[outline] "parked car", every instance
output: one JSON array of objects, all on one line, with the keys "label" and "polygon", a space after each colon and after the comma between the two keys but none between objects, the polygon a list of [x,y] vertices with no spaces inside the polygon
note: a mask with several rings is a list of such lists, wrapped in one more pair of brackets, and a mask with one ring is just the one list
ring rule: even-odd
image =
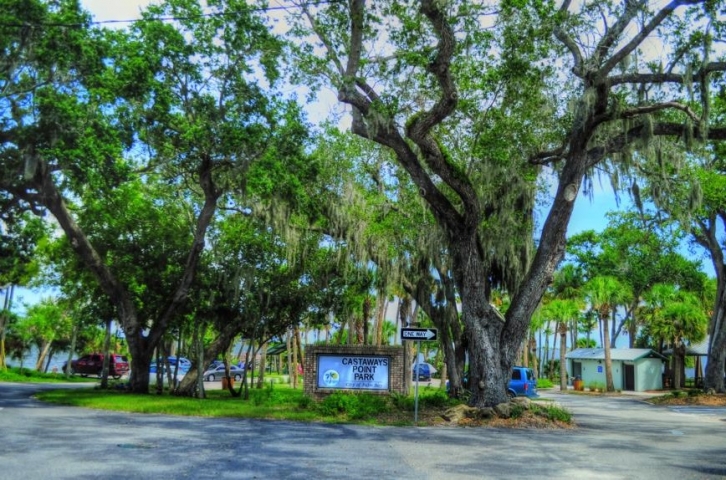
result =
[{"label": "parked car", "polygon": [[208,366],[206,370],[211,370],[216,368],[220,366],[224,366],[224,362],[221,360],[213,360]]},{"label": "parked car", "polygon": [[537,382],[533,372],[530,368],[519,366],[515,366],[512,370],[512,377],[508,385],[508,393],[511,398],[522,396],[533,398],[538,397],[537,388]]},{"label": "parked car", "polygon": [[[104,354],[99,353],[84,355],[77,359],[71,361],[71,374],[78,374],[82,376],[95,375],[101,376],[103,371]],[[109,376],[117,379],[129,372],[129,366],[127,357],[117,354],[110,354],[109,359]],[[63,371],[66,371],[67,362],[63,366]]]},{"label": "parked car", "polygon": [[[216,367],[211,368],[204,372],[203,375],[204,380],[209,381],[214,381],[217,379],[222,379],[225,375],[225,368],[223,364]],[[244,369],[233,365],[230,365],[229,375],[237,381],[241,380],[244,373]]]},{"label": "parked car", "polygon": [[[183,357],[180,357],[178,367],[180,372],[184,372],[184,373],[188,372],[191,367],[191,362],[187,359]],[[176,368],[177,361],[177,357],[168,357],[167,362],[172,371]],[[150,372],[155,374],[157,366],[156,362],[152,362],[150,366]]]},{"label": "parked car", "polygon": [[[508,386],[508,394],[511,399],[518,396],[523,396],[531,398],[535,398],[539,396],[537,392],[537,382],[533,372],[530,368],[519,366],[515,366],[512,370],[512,377],[509,381]],[[465,375],[463,381],[463,385],[465,389],[468,389],[468,375]],[[449,382],[447,379],[446,386],[446,391],[449,392]]]},{"label": "parked car", "polygon": [[414,367],[413,376],[413,380],[426,381],[428,382],[431,381],[431,369],[429,363],[421,363]]},{"label": "parked car", "polygon": [[[150,369],[149,378],[149,385],[156,385],[157,381],[157,371],[156,364],[152,364],[152,369]],[[182,380],[186,374],[188,370],[182,370],[181,366],[177,373],[174,381],[174,385],[178,385]],[[169,375],[174,376],[174,367],[171,367],[170,374],[165,367],[163,370],[163,383],[168,383]]]},{"label": "parked car", "polygon": [[177,364],[177,361],[179,364],[180,369],[185,369],[183,370],[188,371],[191,367],[191,361],[188,359],[184,357],[178,357],[178,359],[174,356],[169,356],[168,359],[169,364],[173,366]]}]

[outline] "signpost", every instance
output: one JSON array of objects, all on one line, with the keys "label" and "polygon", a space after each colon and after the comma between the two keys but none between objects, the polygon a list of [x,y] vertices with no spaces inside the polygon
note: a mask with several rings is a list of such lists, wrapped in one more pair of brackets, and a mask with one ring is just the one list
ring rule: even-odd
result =
[{"label": "signpost", "polygon": [[418,397],[419,375],[419,355],[421,350],[420,345],[422,340],[427,341],[433,341],[437,339],[437,329],[433,328],[417,328],[403,327],[401,330],[401,340],[417,340],[417,359],[414,367],[414,371],[416,375],[415,390],[415,416],[414,421],[417,422],[418,418]]},{"label": "signpost", "polygon": [[411,328],[405,327],[401,329],[401,340],[421,340],[432,341],[437,339],[437,329],[431,328]]}]

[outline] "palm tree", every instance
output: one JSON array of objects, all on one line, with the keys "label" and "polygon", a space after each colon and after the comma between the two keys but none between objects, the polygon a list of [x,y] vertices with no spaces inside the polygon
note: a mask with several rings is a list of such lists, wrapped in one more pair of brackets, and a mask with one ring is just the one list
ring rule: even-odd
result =
[{"label": "palm tree", "polygon": [[578,301],[573,299],[554,299],[545,307],[549,316],[557,321],[557,331],[560,337],[560,347],[559,351],[560,365],[560,387],[562,391],[567,390],[567,382],[566,359],[565,361],[567,338],[568,324],[579,317],[580,313],[580,305]]},{"label": "palm tree", "polygon": [[673,367],[671,373],[674,388],[682,388],[684,384],[684,370],[686,346],[688,343],[701,341],[705,338],[709,318],[699,298],[690,292],[684,291],[671,284],[656,284],[644,297],[646,304],[643,309],[651,335],[666,341],[673,347]]},{"label": "palm tree", "polygon": [[603,337],[603,345],[605,357],[606,390],[611,393],[615,390],[613,381],[610,339],[609,327],[608,323],[611,316],[615,313],[617,306],[626,304],[632,299],[632,293],[629,286],[619,281],[615,277],[607,276],[598,276],[591,279],[585,284],[584,289],[586,297],[589,302],[591,310],[595,311],[602,325]]}]

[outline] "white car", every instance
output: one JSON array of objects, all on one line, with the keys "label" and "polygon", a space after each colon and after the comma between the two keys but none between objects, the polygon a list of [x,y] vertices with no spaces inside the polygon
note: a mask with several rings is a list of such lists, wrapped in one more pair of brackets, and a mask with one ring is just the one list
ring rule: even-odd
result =
[{"label": "white car", "polygon": [[[203,373],[203,377],[205,381],[214,381],[218,379],[221,380],[225,375],[225,369],[224,365],[219,365],[219,366],[211,368]],[[234,365],[230,365],[229,374],[235,381],[240,381],[244,373],[244,369]]]}]

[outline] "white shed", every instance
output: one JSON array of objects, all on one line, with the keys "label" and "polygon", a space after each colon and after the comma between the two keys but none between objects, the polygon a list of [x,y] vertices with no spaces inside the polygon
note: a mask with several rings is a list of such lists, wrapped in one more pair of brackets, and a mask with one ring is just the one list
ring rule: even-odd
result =
[{"label": "white shed", "polygon": [[[638,391],[659,390],[663,389],[663,363],[667,358],[650,349],[611,349],[612,373],[615,390]],[[586,387],[596,384],[602,388],[606,386],[605,367],[605,353],[603,348],[588,348],[575,350],[566,354],[567,368],[568,374],[574,378],[580,377]]]}]

